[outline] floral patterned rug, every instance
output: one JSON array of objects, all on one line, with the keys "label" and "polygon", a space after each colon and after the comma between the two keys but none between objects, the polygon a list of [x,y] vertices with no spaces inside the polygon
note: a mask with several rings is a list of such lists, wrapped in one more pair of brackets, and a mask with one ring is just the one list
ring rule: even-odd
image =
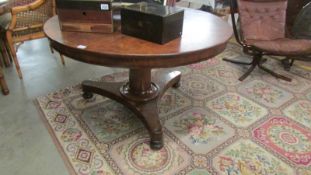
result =
[{"label": "floral patterned rug", "polygon": [[[159,110],[161,121],[164,127],[164,148],[159,151],[151,151],[148,144],[148,133],[141,123],[128,109],[113,101],[97,95],[90,100],[84,100],[81,96],[81,90],[80,85],[69,87],[37,98],[37,103],[42,114],[43,119],[72,174],[91,175],[112,175],[116,174],[125,175],[171,175],[176,174],[199,175],[210,175],[214,174],[227,175],[311,175],[311,73],[298,67],[293,67],[290,72],[285,72],[279,62],[269,58],[266,65],[281,73],[294,79],[291,83],[276,79],[257,68],[244,82],[237,81],[247,67],[225,62],[220,59],[225,57],[237,59],[248,60],[248,56],[241,54],[239,45],[229,44],[225,52],[215,58],[196,64],[175,68],[183,73],[181,85],[178,89],[168,89],[159,105]],[[102,77],[101,81],[125,81],[127,77],[127,72]]]}]

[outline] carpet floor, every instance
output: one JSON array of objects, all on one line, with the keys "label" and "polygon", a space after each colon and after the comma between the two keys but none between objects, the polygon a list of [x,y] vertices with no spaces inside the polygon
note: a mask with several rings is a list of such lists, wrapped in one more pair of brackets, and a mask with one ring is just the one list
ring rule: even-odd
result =
[{"label": "carpet floor", "polygon": [[[182,71],[181,86],[177,89],[169,89],[158,104],[161,122],[164,127],[164,148],[158,151],[152,151],[148,144],[148,133],[139,120],[127,109],[121,105],[109,99],[96,95],[90,100],[84,100],[81,96],[82,91],[80,85],[69,87],[37,98],[36,103],[44,121],[71,174],[92,175],[137,175],[141,174],[164,175],[182,174],[193,175],[210,175],[214,174],[227,175],[311,175],[311,72],[294,65],[289,73],[285,71],[278,61],[269,58],[265,65],[280,73],[292,78],[293,82],[286,82],[275,78],[257,68],[243,83],[237,80],[248,68],[220,60],[224,57],[249,61],[248,56],[242,54],[239,46],[231,43],[223,53],[216,57],[203,62],[173,69]],[[126,81],[128,73],[124,72],[101,77],[99,81]]]}]

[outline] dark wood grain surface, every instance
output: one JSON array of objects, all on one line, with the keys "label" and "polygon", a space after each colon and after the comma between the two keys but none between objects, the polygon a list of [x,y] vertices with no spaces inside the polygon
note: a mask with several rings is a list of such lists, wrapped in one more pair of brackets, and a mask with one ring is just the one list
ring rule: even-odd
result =
[{"label": "dark wood grain surface", "polygon": [[[129,36],[124,35],[117,31],[112,34],[103,34],[68,32],[60,32],[58,17],[56,16],[47,21],[44,27],[44,30],[47,36],[51,41],[52,46],[62,53],[74,59],[89,63],[114,67],[118,67],[139,68],[144,67],[155,68],[179,66],[201,61],[214,56],[223,51],[228,41],[232,34],[232,29],[227,23],[218,17],[205,12],[187,9],[185,12],[183,32],[182,37],[174,40],[164,45],[149,42]],[[85,45],[86,49],[78,49],[78,45]]]}]

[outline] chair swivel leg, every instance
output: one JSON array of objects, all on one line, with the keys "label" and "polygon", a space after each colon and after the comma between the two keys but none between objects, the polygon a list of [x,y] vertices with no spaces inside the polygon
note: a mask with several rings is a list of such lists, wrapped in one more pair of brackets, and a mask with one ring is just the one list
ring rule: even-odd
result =
[{"label": "chair swivel leg", "polygon": [[[236,60],[229,59],[227,58],[223,58],[223,62],[224,61],[236,64],[247,65],[252,65],[253,63],[253,61],[249,62],[244,62]],[[260,64],[262,64],[268,60],[264,58],[262,58],[260,62]]]},{"label": "chair swivel leg", "polygon": [[269,73],[273,76],[280,79],[291,82],[292,79],[280,74],[276,73],[273,71],[265,67],[260,64],[259,63],[258,67],[263,70]]},{"label": "chair swivel leg", "polygon": [[[273,76],[280,79],[287,81],[290,81],[288,82],[292,81],[292,79],[285,76],[277,73],[267,68],[262,65],[264,63],[260,61],[258,63],[258,67],[266,72],[267,72]],[[261,58],[262,60],[262,55]]]},{"label": "chair swivel leg", "polygon": [[236,64],[247,65],[252,65],[252,62],[243,62],[235,60],[232,60],[227,58],[223,58],[224,61]]},{"label": "chair swivel leg", "polygon": [[247,78],[250,74],[256,67],[261,61],[262,60],[262,56],[260,55],[255,55],[254,54],[253,59],[251,63],[251,65],[248,69],[239,79],[241,81],[242,81]]},{"label": "chair swivel leg", "polygon": [[286,58],[281,60],[281,62],[283,65],[285,70],[288,71],[289,71],[294,62],[294,59],[293,59],[286,57]]}]

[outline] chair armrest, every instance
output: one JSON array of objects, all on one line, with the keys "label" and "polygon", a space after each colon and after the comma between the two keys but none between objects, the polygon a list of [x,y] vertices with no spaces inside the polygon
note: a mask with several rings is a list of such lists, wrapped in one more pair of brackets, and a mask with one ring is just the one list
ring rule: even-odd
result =
[{"label": "chair armrest", "polygon": [[15,6],[11,7],[11,11],[12,15],[14,15],[18,13],[27,11],[34,10],[40,7],[45,1],[46,0],[37,0],[33,2],[28,4],[24,5]]}]

